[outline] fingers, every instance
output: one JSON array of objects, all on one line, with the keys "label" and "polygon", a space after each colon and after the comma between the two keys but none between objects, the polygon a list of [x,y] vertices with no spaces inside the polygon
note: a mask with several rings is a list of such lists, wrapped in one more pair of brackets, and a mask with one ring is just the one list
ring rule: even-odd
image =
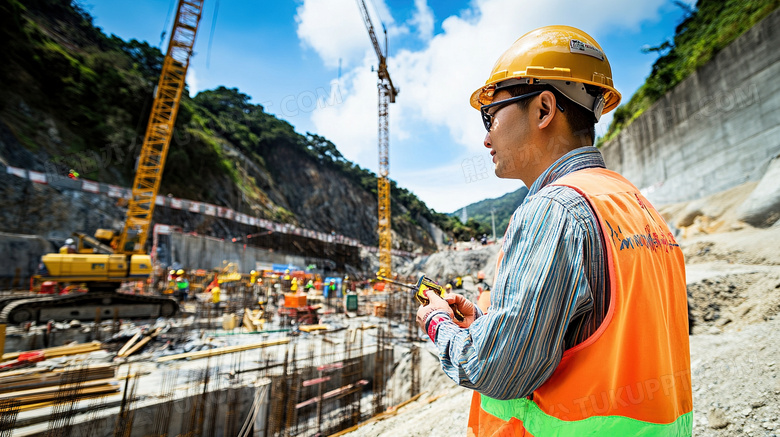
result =
[{"label": "fingers", "polygon": [[438,293],[433,290],[425,290],[426,296],[432,302],[436,300],[445,300],[440,297]]}]

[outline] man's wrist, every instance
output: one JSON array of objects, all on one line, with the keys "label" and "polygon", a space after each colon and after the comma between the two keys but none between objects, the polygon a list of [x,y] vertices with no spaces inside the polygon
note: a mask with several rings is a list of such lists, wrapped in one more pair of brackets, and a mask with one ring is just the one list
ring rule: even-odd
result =
[{"label": "man's wrist", "polygon": [[443,311],[439,310],[435,310],[427,315],[426,320],[425,327],[426,332],[431,340],[435,343],[439,325],[444,321],[450,321],[452,320],[449,314]]}]

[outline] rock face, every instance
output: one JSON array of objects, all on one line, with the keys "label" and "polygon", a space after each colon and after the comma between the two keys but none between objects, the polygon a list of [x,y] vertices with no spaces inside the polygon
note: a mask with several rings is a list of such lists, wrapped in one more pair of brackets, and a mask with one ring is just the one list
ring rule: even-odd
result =
[{"label": "rock face", "polygon": [[267,163],[279,191],[284,197],[284,205],[294,213],[300,224],[306,227],[326,232],[334,231],[339,234],[347,235],[368,243],[376,240],[377,214],[377,199],[333,169],[325,167],[318,167],[311,161],[290,149],[276,149],[273,154],[267,157]]},{"label": "rock face", "polygon": [[768,227],[780,220],[780,157],[773,159],[762,179],[753,191],[737,211],[738,219],[757,227]]},{"label": "rock face", "polygon": [[3,255],[3,261],[0,265],[0,289],[25,289],[29,287],[31,275],[35,274],[41,256],[52,251],[54,247],[46,240],[40,237],[32,235],[19,235],[0,232],[0,251]]}]

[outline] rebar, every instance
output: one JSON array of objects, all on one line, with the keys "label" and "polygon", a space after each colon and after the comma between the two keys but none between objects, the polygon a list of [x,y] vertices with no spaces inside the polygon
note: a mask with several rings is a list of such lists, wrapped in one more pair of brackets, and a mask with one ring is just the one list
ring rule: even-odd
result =
[{"label": "rebar", "polygon": [[72,429],[71,421],[78,398],[78,394],[87,378],[88,367],[76,367],[74,371],[66,372],[60,385],[58,393],[53,405],[48,428],[46,433],[46,437],[66,437],[70,436]]},{"label": "rebar", "polygon": [[17,399],[0,400],[0,437],[11,437],[15,428],[17,416],[20,409],[20,403]]}]

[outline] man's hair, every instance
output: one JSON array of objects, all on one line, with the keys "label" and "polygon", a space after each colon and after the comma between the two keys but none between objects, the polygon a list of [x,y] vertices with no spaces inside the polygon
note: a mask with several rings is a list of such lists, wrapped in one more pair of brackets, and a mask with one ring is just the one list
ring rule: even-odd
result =
[{"label": "man's hair", "polygon": [[[506,89],[513,97],[532,92],[542,90],[549,90],[555,95],[557,103],[563,108],[563,115],[567,119],[573,134],[579,136],[587,136],[591,141],[591,145],[595,145],[595,122],[593,113],[563,95],[556,89],[550,85],[530,85],[524,84],[510,87]],[[527,109],[532,99],[522,99],[517,103],[521,109]]]}]

